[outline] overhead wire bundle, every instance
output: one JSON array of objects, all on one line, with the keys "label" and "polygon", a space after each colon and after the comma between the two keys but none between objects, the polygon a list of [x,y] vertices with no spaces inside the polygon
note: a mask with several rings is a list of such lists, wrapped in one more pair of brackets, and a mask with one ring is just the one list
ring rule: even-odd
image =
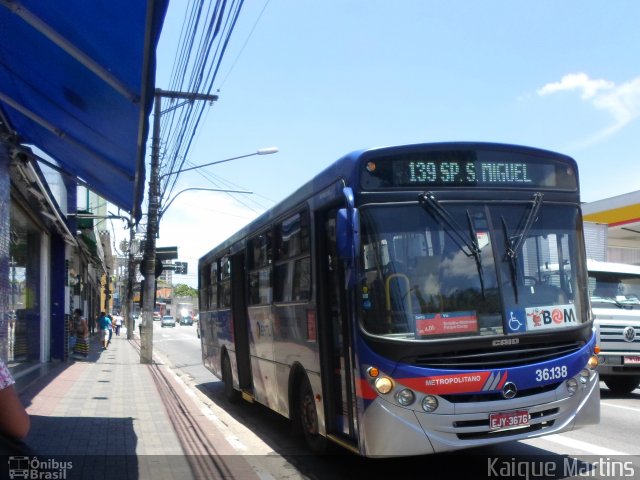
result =
[{"label": "overhead wire bundle", "polygon": [[[222,61],[239,16],[244,0],[200,0],[191,2],[185,12],[179,43],[170,81],[169,89],[175,91],[211,94]],[[183,168],[207,104],[200,101],[186,103],[178,108],[169,108],[161,119],[161,131],[166,132],[162,157],[163,172],[173,172]],[[164,178],[160,188],[161,200],[170,196],[178,179],[178,175],[169,175]]]}]

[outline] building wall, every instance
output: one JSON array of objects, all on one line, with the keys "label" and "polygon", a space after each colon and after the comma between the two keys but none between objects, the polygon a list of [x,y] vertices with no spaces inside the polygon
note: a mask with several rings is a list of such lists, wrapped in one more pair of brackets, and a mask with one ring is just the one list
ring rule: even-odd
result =
[{"label": "building wall", "polygon": [[606,224],[590,222],[585,221],[583,224],[585,238],[585,242],[587,258],[599,261],[607,261],[608,227]]},{"label": "building wall", "polygon": [[607,252],[607,260],[611,262],[628,264],[635,265],[640,265],[640,248],[630,248],[609,246]]}]

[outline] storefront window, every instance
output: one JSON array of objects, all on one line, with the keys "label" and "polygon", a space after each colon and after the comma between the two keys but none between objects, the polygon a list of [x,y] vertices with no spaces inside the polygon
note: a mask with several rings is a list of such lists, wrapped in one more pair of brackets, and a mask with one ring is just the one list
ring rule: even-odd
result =
[{"label": "storefront window", "polygon": [[41,232],[28,216],[19,206],[12,204],[11,208],[10,231],[9,278],[9,318],[7,336],[7,359],[10,367],[15,367],[24,362],[38,361],[40,354],[40,262]]}]

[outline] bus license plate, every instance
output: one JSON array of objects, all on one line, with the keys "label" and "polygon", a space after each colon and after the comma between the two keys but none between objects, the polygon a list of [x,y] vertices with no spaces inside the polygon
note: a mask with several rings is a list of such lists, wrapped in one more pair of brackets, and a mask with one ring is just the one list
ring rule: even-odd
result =
[{"label": "bus license plate", "polygon": [[624,363],[625,365],[630,364],[640,364],[640,356],[625,356],[624,359]]},{"label": "bus license plate", "polygon": [[501,412],[496,412],[490,413],[489,422],[490,430],[496,430],[524,426],[528,425],[530,416],[528,410],[515,410],[517,411]]}]

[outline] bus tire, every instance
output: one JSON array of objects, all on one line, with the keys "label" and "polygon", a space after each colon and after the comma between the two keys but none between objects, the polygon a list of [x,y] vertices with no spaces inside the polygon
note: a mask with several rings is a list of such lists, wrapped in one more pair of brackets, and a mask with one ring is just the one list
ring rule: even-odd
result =
[{"label": "bus tire", "polygon": [[232,403],[238,403],[240,399],[240,392],[234,389],[233,384],[233,378],[230,360],[229,359],[228,354],[225,353],[223,357],[222,366],[222,379],[224,387],[224,393],[227,400]]},{"label": "bus tire", "polygon": [[613,393],[620,394],[628,394],[637,388],[640,384],[640,376],[607,376],[602,379],[605,384]]},{"label": "bus tire", "polygon": [[327,447],[327,439],[319,433],[319,422],[316,408],[316,404],[312,389],[308,379],[305,375],[300,383],[298,402],[298,419],[306,442],[311,451],[317,454],[321,454],[325,452]]}]

